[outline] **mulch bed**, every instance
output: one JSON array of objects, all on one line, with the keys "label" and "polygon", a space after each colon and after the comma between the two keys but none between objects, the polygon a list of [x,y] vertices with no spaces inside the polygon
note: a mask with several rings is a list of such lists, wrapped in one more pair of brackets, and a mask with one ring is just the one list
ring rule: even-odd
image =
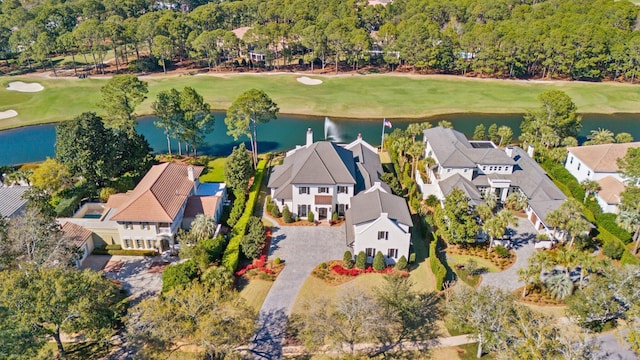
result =
[{"label": "mulch bed", "polygon": [[536,289],[529,290],[526,297],[521,297],[523,288],[521,287],[516,290],[512,293],[517,296],[518,300],[520,302],[538,306],[563,306],[566,304],[561,300],[556,299],[549,295],[539,291],[534,290]]},{"label": "mulch bed", "polygon": [[447,253],[452,254],[473,256],[485,259],[490,261],[497,267],[502,271],[507,269],[514,264],[516,260],[516,256],[513,250],[510,251],[510,258],[501,258],[495,251],[489,252],[486,246],[474,246],[462,247],[458,245],[448,245],[446,251]]},{"label": "mulch bed", "polygon": [[380,271],[373,270],[372,266],[368,266],[365,270],[355,268],[351,269],[347,269],[343,267],[343,261],[339,260],[331,260],[333,261],[324,262],[320,264],[312,271],[312,275],[330,285],[335,286],[343,284],[350,281],[361,274],[375,273],[382,274],[386,274],[395,273],[405,277],[410,275],[407,271],[403,271],[395,270],[392,266],[388,267],[384,270]]}]

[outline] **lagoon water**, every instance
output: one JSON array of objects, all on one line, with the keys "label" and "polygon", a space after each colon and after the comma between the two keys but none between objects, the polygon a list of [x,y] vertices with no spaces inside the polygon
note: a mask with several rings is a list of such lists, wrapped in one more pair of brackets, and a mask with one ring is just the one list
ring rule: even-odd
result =
[{"label": "lagoon water", "polygon": [[[260,126],[258,130],[258,148],[260,152],[283,151],[304,143],[307,128],[313,129],[315,141],[324,139],[326,130],[329,140],[340,142],[349,142],[356,138],[359,133],[370,143],[375,146],[380,144],[382,128],[382,119],[371,120],[331,119],[331,123],[327,125],[324,117],[283,116],[271,122]],[[24,127],[0,132],[0,166],[42,161],[47,157],[54,156],[55,124]],[[404,129],[412,122],[428,120],[434,123],[440,120],[447,120],[453,123],[454,128],[470,136],[474,130],[475,126],[482,123],[487,127],[493,123],[510,126],[514,132],[514,140],[520,133],[519,125],[522,120],[522,114],[449,114],[421,120],[392,120],[393,127]],[[605,128],[617,133],[622,132],[630,132],[636,140],[640,142],[640,114],[616,114],[612,115],[594,114],[584,114],[582,122],[583,126],[580,132],[580,141],[584,141],[592,129]],[[214,131],[206,137],[207,144],[198,149],[198,154],[219,155],[227,156],[233,147],[242,141],[248,142],[248,138],[241,138],[236,141],[226,134],[226,127],[224,123],[224,113],[216,112]],[[161,130],[155,127],[153,117],[141,117],[136,128],[146,137],[154,151],[158,153],[167,152],[167,141]],[[172,151],[177,154],[177,142],[172,141]],[[386,129],[387,134],[394,129]]]}]

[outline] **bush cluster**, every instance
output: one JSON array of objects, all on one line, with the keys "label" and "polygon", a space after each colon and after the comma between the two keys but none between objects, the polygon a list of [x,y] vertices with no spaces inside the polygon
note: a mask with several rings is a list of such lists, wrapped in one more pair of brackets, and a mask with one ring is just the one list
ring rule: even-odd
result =
[{"label": "bush cluster", "polygon": [[346,250],[343,256],[343,267],[345,267],[347,269],[352,269],[354,265],[353,256],[351,252],[352,251]]},{"label": "bush cluster", "polygon": [[253,212],[255,204],[264,175],[267,162],[267,160],[260,160],[257,167],[255,177],[243,215],[240,218],[233,229],[233,235],[226,248],[222,260],[222,265],[234,273],[238,266],[240,251],[240,242],[245,234],[247,223]]},{"label": "bush cluster", "polygon": [[234,191],[235,198],[227,223],[230,227],[234,227],[238,222],[238,221],[243,214],[245,209],[246,203],[246,196],[243,189],[238,189],[240,190]]},{"label": "bush cluster", "polygon": [[432,271],[436,277],[436,290],[443,290],[443,286],[447,273],[446,268],[439,258],[437,254],[437,238],[434,233],[433,239],[434,238],[430,245],[429,255],[430,259],[430,264]]},{"label": "bush cluster", "polygon": [[179,286],[184,287],[190,284],[198,275],[198,271],[195,262],[191,260],[189,260],[182,263],[169,265],[164,271],[162,275],[162,292],[165,292],[171,289]]},{"label": "bush cluster", "polygon": [[602,250],[604,254],[612,259],[618,260],[621,259],[626,250],[623,243],[618,240],[611,240],[609,241],[605,241],[603,245]]},{"label": "bush cluster", "polygon": [[397,262],[395,266],[395,269],[398,270],[406,270],[408,265],[408,263],[406,258],[403,254]]},{"label": "bush cluster", "polygon": [[494,250],[499,257],[502,258],[509,258],[510,256],[509,250],[503,246],[502,245],[498,245],[494,247]]},{"label": "bush cluster", "polygon": [[289,209],[287,205],[286,204],[283,208],[282,213],[282,217],[284,222],[287,223],[292,223],[294,219],[293,220],[292,214]]},{"label": "bush cluster", "polygon": [[271,196],[267,196],[265,201],[266,203],[266,211],[274,217],[276,218],[280,217],[281,214],[280,214],[277,206],[272,200]]},{"label": "bush cluster", "polygon": [[132,249],[113,249],[99,248],[95,248],[92,252],[92,254],[97,255],[110,255],[133,256],[153,256],[157,255],[157,251],[152,249],[142,249],[138,250]]},{"label": "bush cluster", "polygon": [[366,252],[360,251],[357,255],[355,265],[356,268],[361,269],[365,269],[366,265],[366,261],[367,257],[365,253]]},{"label": "bush cluster", "polygon": [[374,257],[373,264],[373,269],[377,271],[381,271],[385,269],[386,267],[386,262],[384,256],[379,250]]}]

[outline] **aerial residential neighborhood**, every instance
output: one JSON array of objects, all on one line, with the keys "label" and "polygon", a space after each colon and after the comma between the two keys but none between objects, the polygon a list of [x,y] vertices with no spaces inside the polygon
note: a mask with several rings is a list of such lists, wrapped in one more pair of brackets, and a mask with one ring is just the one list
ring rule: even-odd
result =
[{"label": "aerial residential neighborhood", "polygon": [[0,0],[0,359],[195,360],[250,359],[529,359],[533,360],[636,359],[640,356],[640,86],[640,1],[634,0],[376,0],[362,1],[254,0],[214,1]]}]

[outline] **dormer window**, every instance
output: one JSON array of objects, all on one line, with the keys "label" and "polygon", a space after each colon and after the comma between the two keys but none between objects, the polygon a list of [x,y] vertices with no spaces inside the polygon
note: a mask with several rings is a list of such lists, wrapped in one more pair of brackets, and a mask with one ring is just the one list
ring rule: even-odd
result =
[{"label": "dormer window", "polygon": [[299,194],[309,194],[310,192],[310,191],[309,187],[300,187],[299,190]]},{"label": "dormer window", "polygon": [[348,193],[348,187],[346,186],[337,186],[337,193]]}]

